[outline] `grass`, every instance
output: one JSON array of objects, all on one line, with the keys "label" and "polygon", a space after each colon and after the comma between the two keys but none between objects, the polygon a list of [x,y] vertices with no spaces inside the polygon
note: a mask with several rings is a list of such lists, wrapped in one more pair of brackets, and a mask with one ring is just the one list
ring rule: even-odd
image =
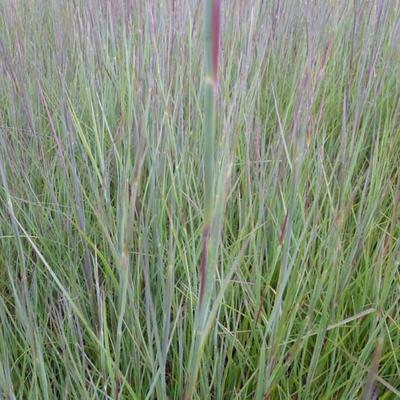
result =
[{"label": "grass", "polygon": [[400,8],[398,0],[267,1],[167,0],[142,2],[131,0],[80,0],[70,1],[6,0],[0,3],[0,340],[0,399],[395,399],[400,397],[400,152]]}]

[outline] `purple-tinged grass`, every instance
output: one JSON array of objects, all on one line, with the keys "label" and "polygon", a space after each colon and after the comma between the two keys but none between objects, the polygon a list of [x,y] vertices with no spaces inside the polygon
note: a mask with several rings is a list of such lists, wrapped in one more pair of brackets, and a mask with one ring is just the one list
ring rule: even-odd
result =
[{"label": "purple-tinged grass", "polygon": [[400,241],[399,219],[400,23],[400,6],[397,0],[334,1],[258,0],[207,1],[207,15],[201,1],[77,0],[73,2],[26,0],[0,1],[0,369],[0,398],[114,398],[273,399],[315,399],[379,397],[389,399],[399,397],[400,343],[398,296]]}]

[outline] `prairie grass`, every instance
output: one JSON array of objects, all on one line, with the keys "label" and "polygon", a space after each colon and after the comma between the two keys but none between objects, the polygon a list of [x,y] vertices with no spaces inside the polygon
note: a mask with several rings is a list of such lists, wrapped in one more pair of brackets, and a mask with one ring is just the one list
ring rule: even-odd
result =
[{"label": "prairie grass", "polygon": [[4,0],[0,2],[0,399],[381,399],[400,398],[400,3],[396,0],[245,0],[163,0],[157,1],[115,0]]}]

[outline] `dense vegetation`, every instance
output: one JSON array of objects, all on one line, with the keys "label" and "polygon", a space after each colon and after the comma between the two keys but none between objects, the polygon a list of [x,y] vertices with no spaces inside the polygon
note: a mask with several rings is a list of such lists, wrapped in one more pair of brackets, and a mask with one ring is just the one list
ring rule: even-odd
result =
[{"label": "dense vegetation", "polygon": [[0,399],[394,399],[400,396],[400,2],[396,0],[225,0],[148,0],[1,0],[0,9]]}]

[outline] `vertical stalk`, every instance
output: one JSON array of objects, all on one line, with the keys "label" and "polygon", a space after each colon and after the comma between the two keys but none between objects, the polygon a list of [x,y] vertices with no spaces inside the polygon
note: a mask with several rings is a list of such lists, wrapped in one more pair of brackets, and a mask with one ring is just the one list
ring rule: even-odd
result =
[{"label": "vertical stalk", "polygon": [[204,51],[205,56],[204,71],[204,122],[203,127],[204,149],[204,176],[205,184],[204,223],[205,229],[211,222],[214,199],[214,189],[213,184],[214,178],[215,156],[215,136],[216,102],[215,98],[216,80],[217,74],[218,40],[215,36],[219,35],[219,27],[214,27],[214,24],[219,25],[219,0],[204,0],[204,15],[205,19],[204,26]]},{"label": "vertical stalk", "polygon": [[207,311],[212,283],[213,271],[210,269],[212,262],[210,255],[209,240],[213,230],[213,217],[215,205],[215,142],[216,120],[216,96],[217,74],[218,64],[220,12],[220,0],[204,0],[204,52],[205,56],[204,71],[204,122],[203,127],[204,149],[204,180],[205,184],[204,188],[205,192],[204,201],[204,219],[200,273],[199,318],[204,321]]},{"label": "vertical stalk", "polygon": [[195,333],[191,350],[189,365],[189,378],[185,392],[184,399],[191,399],[194,392],[207,335],[205,328],[209,312],[209,306],[214,285],[213,281],[217,249],[215,234],[217,234],[213,228],[213,220],[215,204],[215,161],[216,109],[216,95],[219,47],[220,15],[220,0],[204,0],[204,69],[203,73],[204,109],[203,137],[204,141],[204,214],[200,271],[200,291],[195,323]]}]

